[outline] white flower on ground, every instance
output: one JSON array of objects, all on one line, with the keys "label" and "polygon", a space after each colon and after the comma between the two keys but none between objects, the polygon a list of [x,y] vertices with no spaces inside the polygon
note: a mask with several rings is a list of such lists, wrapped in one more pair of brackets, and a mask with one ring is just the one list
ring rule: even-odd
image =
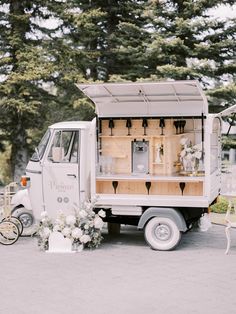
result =
[{"label": "white flower on ground", "polygon": [[100,229],[101,230],[104,224],[103,220],[98,216],[94,219],[94,226],[96,229]]},{"label": "white flower on ground", "polygon": [[91,210],[92,205],[90,205],[92,204],[88,202],[84,202],[84,206],[86,210]]},{"label": "white flower on ground", "polygon": [[100,210],[98,213],[99,216],[103,218],[107,215],[106,214],[104,210]]},{"label": "white flower on ground", "polygon": [[60,225],[56,225],[58,224],[54,225],[53,230],[54,231],[60,231],[61,227],[60,229]]},{"label": "white flower on ground", "polygon": [[85,224],[84,227],[85,230],[88,230],[89,229],[89,225],[87,224]]},{"label": "white flower on ground", "polygon": [[41,211],[41,218],[43,219],[44,218],[48,218],[48,214],[47,211],[43,211],[42,213]]},{"label": "white flower on ground", "polygon": [[79,211],[79,215],[82,219],[83,218],[87,217],[87,212],[85,210],[81,210]]},{"label": "white flower on ground", "polygon": [[73,215],[68,215],[66,218],[66,223],[69,225],[74,225],[76,222],[76,217]]},{"label": "white flower on ground", "polygon": [[43,230],[43,237],[48,238],[51,233],[51,230],[47,227],[46,226]]},{"label": "white flower on ground", "polygon": [[83,233],[81,229],[76,227],[76,229],[75,227],[72,231],[72,237],[75,239],[79,239],[83,234]]},{"label": "white flower on ground", "polygon": [[87,244],[86,243],[91,241],[91,237],[88,235],[82,235],[80,238],[81,243]]},{"label": "white flower on ground", "polygon": [[62,231],[62,234],[66,237],[68,237],[71,233],[71,229],[69,227],[65,227]]}]

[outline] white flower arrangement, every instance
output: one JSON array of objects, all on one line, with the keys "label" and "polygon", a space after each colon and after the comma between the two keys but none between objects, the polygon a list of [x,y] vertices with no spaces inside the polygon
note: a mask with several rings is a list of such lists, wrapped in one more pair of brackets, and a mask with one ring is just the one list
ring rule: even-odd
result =
[{"label": "white flower arrangement", "polygon": [[193,171],[193,168],[200,163],[199,162],[199,161],[202,157],[202,143],[192,145],[191,141],[189,141],[189,139],[185,137],[183,137],[182,139],[181,137],[180,144],[182,145],[182,149],[180,153],[180,160],[182,163],[184,168],[186,168],[186,164],[190,163],[191,166]]},{"label": "white flower arrangement", "polygon": [[38,246],[43,250],[48,250],[48,243],[50,234],[54,231],[61,232],[64,238],[68,238],[71,240],[73,248],[76,250],[79,246],[83,245],[91,248],[95,248],[99,246],[102,240],[101,230],[102,230],[104,223],[102,219],[106,216],[105,211],[101,210],[96,214],[93,210],[94,206],[94,202],[86,202],[79,208],[74,208],[74,215],[64,215],[63,212],[59,212],[57,217],[55,221],[54,221],[49,217],[47,212],[45,211],[41,213],[41,220],[38,226],[37,237],[38,235]]}]

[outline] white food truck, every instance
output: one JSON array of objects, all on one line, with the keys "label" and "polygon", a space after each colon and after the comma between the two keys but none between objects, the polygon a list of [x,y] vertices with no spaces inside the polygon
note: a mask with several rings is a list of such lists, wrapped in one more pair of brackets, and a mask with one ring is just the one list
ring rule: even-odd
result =
[{"label": "white food truck", "polygon": [[168,82],[79,84],[78,88],[94,102],[96,109],[97,117],[91,122],[61,122],[50,126],[27,165],[26,174],[22,179],[25,189],[18,191],[12,200],[12,213],[21,219],[24,225],[25,234],[32,232],[34,221],[40,218],[41,212],[46,210],[50,216],[55,217],[58,211],[71,212],[75,204],[78,206],[83,202],[90,199],[96,199],[95,210],[103,209],[106,213],[105,221],[111,226],[119,226],[123,224],[135,225],[139,229],[144,229],[145,238],[150,247],[157,250],[170,250],[177,246],[181,238],[181,234],[189,230],[193,225],[208,209],[220,193],[221,175],[221,114],[230,114],[231,108],[220,114],[209,114],[207,99],[197,81],[168,81]]}]

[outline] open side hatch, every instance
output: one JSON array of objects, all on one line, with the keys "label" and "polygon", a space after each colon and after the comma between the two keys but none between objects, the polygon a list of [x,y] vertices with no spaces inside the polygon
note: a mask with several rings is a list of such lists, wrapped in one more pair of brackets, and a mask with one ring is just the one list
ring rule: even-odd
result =
[{"label": "open side hatch", "polygon": [[94,102],[97,114],[99,118],[120,117],[179,117],[185,116],[193,117],[206,116],[208,113],[208,103],[206,98],[198,81],[187,81],[148,82],[122,83],[105,83],[83,84],[77,84],[78,88]]}]

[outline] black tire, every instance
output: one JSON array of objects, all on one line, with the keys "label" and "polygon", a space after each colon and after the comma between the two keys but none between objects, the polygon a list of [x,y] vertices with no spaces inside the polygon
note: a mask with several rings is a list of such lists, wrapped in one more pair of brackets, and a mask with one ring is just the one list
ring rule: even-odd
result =
[{"label": "black tire", "polygon": [[10,221],[2,221],[0,224],[0,243],[4,245],[11,245],[15,243],[18,240],[19,236],[19,230],[16,224]]}]

